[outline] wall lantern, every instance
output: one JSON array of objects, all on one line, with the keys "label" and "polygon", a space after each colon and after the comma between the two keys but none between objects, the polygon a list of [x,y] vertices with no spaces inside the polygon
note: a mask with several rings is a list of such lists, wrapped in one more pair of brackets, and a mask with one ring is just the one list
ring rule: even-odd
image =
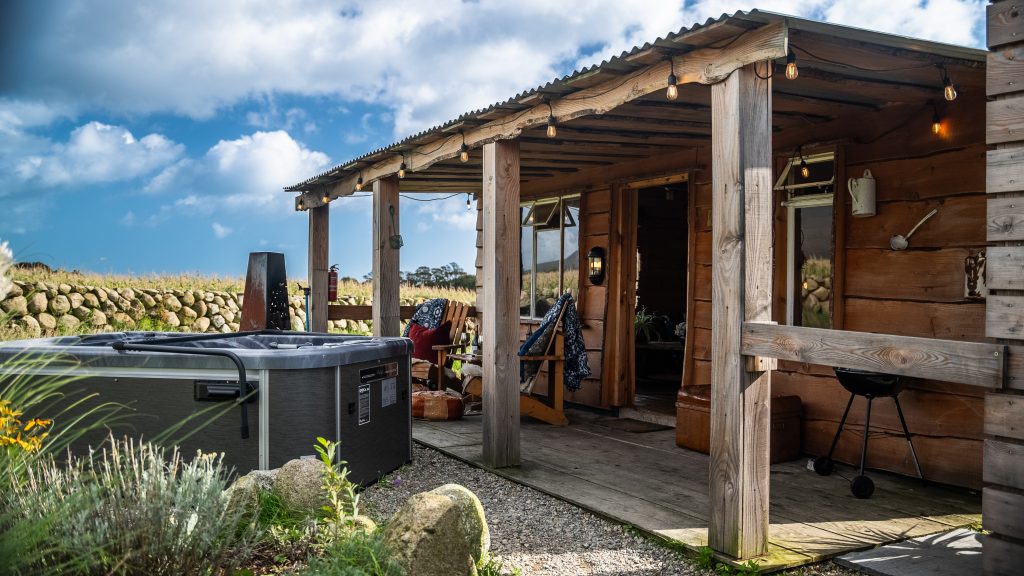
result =
[{"label": "wall lantern", "polygon": [[605,276],[605,250],[600,247],[594,247],[590,249],[587,257],[588,261],[589,279],[593,285],[598,285],[602,284]]}]

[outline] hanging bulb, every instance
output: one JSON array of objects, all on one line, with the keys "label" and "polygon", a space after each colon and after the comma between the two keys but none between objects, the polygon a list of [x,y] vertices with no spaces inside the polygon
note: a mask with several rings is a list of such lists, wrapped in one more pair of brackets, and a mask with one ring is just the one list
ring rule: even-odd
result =
[{"label": "hanging bulb", "polygon": [[355,188],[356,191],[361,191],[363,188],[363,177],[359,176],[356,183]]},{"label": "hanging bulb", "polygon": [[943,83],[944,85],[943,92],[945,100],[950,102],[954,101],[957,97],[957,92],[951,80],[948,75],[944,75]]},{"label": "hanging bulb", "polygon": [[466,202],[467,210],[471,209],[471,203],[472,195],[468,193],[467,194],[467,198]]},{"label": "hanging bulb", "polygon": [[800,168],[800,174],[802,178],[806,179],[810,177],[810,172],[809,167],[805,160],[801,157]]},{"label": "hanging bulb", "polygon": [[301,212],[304,208],[304,201],[302,197],[300,197],[297,202],[297,210]]},{"label": "hanging bulb", "polygon": [[796,62],[796,57],[794,52],[789,51],[787,55],[787,61],[785,73],[786,79],[793,80],[797,78],[799,74],[799,71]]},{"label": "hanging bulb", "polygon": [[555,138],[557,135],[557,121],[553,115],[549,115],[547,122],[547,129],[546,134],[548,138]]},{"label": "hanging bulb", "polygon": [[407,167],[406,163],[403,161],[400,165],[400,167],[398,171],[398,178],[400,179],[404,179],[406,175],[406,171]]},{"label": "hanging bulb", "polygon": [[673,101],[677,99],[679,94],[678,89],[677,83],[677,79],[675,75],[670,73],[667,80],[668,88],[667,86],[666,97],[668,100]]},{"label": "hanging bulb", "polygon": [[328,193],[324,193],[322,197],[321,198],[322,203],[326,205],[327,204],[331,201],[331,199]]},{"label": "hanging bulb", "polygon": [[936,112],[933,116],[931,129],[933,134],[938,135],[941,130],[941,118]]},{"label": "hanging bulb", "polygon": [[460,148],[460,153],[459,157],[461,162],[466,163],[469,159],[469,149],[467,145],[463,143]]}]

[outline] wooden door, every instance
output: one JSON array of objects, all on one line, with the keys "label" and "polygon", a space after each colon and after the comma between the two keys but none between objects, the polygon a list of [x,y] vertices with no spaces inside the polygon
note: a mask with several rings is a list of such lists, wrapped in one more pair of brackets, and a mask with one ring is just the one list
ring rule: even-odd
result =
[{"label": "wooden door", "polygon": [[637,198],[636,191],[615,184],[611,189],[611,204],[608,259],[608,297],[603,369],[603,395],[605,404],[612,406],[631,406],[635,391],[635,345],[634,324],[636,297],[636,260]]}]

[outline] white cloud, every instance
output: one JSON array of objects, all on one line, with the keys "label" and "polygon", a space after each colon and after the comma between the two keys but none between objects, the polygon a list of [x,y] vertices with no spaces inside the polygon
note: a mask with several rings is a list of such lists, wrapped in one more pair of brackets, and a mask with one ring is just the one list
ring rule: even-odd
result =
[{"label": "white cloud", "polygon": [[212,227],[215,237],[219,239],[223,239],[234,231],[230,228],[222,225],[217,222],[213,222]]},{"label": "white cloud", "polygon": [[184,147],[158,134],[149,134],[137,140],[130,131],[120,126],[113,126],[94,121],[73,130],[67,143],[53,144],[48,154],[26,156],[18,163],[15,170],[21,180],[39,180],[43,185],[82,184],[124,181],[154,172],[177,160],[184,153]]},{"label": "white cloud", "polygon": [[[443,200],[444,196],[435,196],[435,200],[421,202],[415,212],[421,218],[417,223],[417,231],[423,232],[438,226],[451,230],[472,231],[476,230],[477,212],[474,203],[474,208],[466,208],[466,196],[460,194]],[[431,198],[425,195],[421,198]]]}]

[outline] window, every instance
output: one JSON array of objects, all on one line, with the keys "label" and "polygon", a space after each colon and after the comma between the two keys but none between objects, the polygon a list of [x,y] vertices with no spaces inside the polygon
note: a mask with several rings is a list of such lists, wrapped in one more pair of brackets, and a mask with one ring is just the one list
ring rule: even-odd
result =
[{"label": "window", "polygon": [[541,318],[563,292],[568,291],[578,298],[579,272],[579,236],[580,196],[568,196],[559,198],[539,200],[521,205],[521,281],[520,316],[528,318]]},{"label": "window", "polygon": [[786,191],[787,227],[787,275],[786,322],[791,325],[831,329],[833,306],[833,257],[834,249],[833,202],[835,178],[835,157],[832,152],[807,156],[799,155],[791,158],[775,187]]}]

